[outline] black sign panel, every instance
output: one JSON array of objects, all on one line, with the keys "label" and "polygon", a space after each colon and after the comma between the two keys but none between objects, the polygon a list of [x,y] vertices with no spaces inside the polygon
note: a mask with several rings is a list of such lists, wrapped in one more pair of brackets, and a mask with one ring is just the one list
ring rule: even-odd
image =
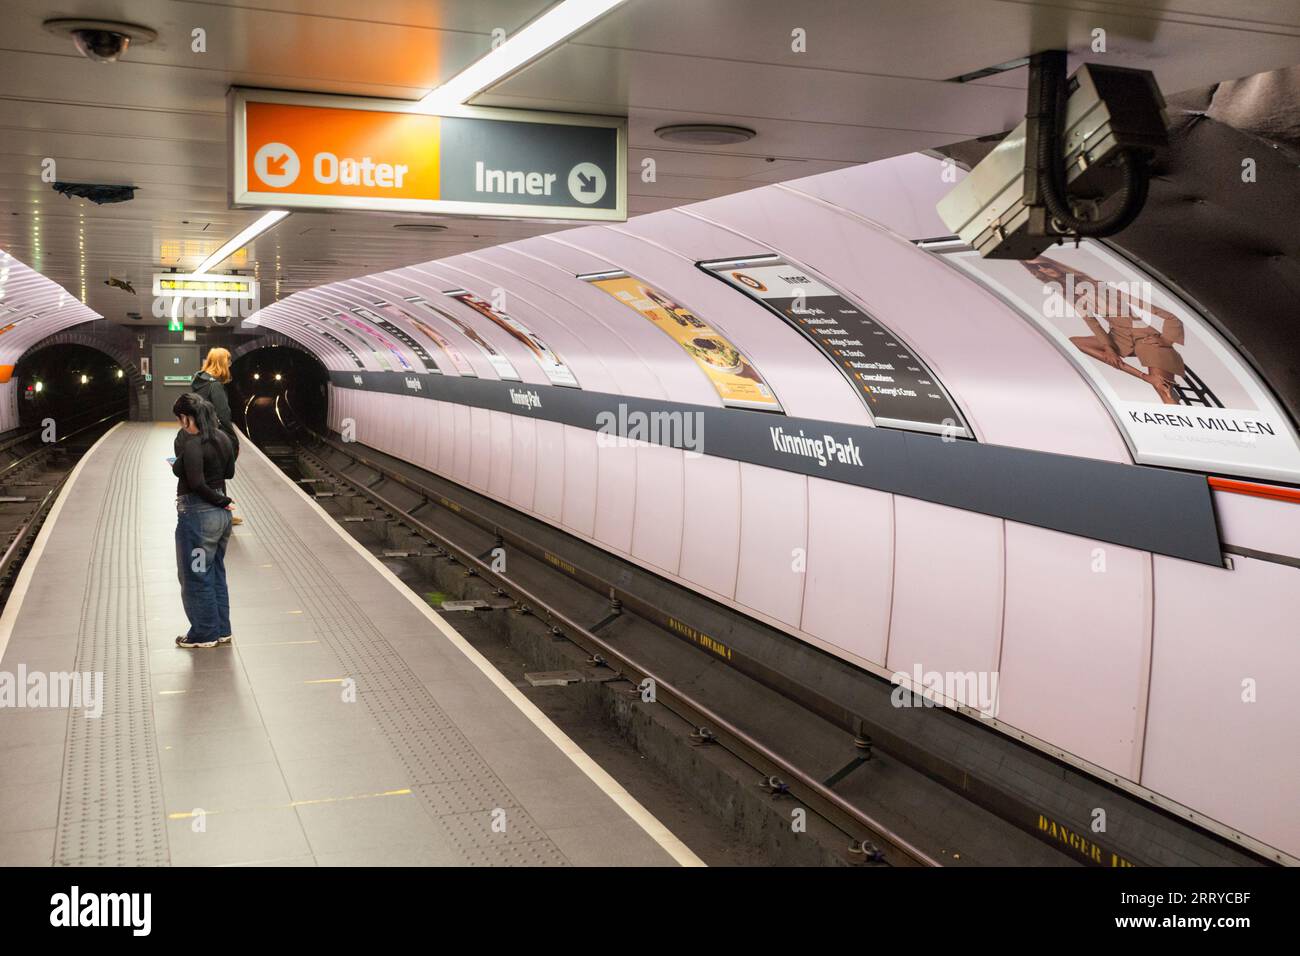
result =
[{"label": "black sign panel", "polygon": [[728,283],[777,314],[812,342],[848,379],[878,425],[942,434],[949,437],[972,438],[963,416],[926,365],[888,329],[843,296],[801,268],[774,254],[698,263],[700,268]]},{"label": "black sign panel", "polygon": [[447,375],[423,377],[331,370],[333,385],[450,402],[603,432],[612,441],[645,442],[874,489],[1102,541],[1222,567],[1218,528],[1208,484],[1202,475],[967,441],[947,441],[934,434],[782,416],[750,410],[686,404],[534,383],[528,384]]}]

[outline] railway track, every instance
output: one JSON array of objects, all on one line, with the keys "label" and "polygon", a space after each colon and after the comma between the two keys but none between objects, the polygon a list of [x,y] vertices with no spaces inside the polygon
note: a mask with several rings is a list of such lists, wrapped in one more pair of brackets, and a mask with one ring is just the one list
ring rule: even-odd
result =
[{"label": "railway track", "polygon": [[[806,807],[843,835],[843,860],[871,865],[912,866],[995,864],[1128,866],[1145,864],[1248,865],[1276,862],[1125,794],[947,710],[889,706],[890,685],[766,627],[446,480],[303,427],[285,401],[275,397],[245,408],[251,437],[327,504],[362,510],[340,520],[399,526],[413,537],[413,547],[383,552],[387,558],[455,567],[489,613],[508,611],[537,620],[554,638],[575,644],[587,658],[693,727],[691,743],[721,748],[752,769],[761,789]],[[1114,826],[1100,835],[1062,808],[1082,803],[1107,809]],[[1018,790],[989,767],[1037,778],[1037,786]]]},{"label": "railway track", "polygon": [[98,410],[70,419],[66,424],[68,431],[56,431],[51,439],[44,428],[24,429],[0,441],[0,540],[4,540],[4,550],[0,557],[0,609],[6,603],[14,581],[47,515],[64,483],[79,459],[112,425],[126,416],[126,404],[106,413]]}]

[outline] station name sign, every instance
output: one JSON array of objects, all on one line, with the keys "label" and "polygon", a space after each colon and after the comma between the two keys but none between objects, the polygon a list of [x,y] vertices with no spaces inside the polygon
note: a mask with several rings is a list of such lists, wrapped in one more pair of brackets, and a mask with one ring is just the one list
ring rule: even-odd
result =
[{"label": "station name sign", "polygon": [[421,111],[417,102],[235,88],[229,96],[232,151],[231,206],[239,207],[366,210],[527,219],[625,221],[627,214],[626,175],[626,122],[625,118],[463,106],[438,115]]}]

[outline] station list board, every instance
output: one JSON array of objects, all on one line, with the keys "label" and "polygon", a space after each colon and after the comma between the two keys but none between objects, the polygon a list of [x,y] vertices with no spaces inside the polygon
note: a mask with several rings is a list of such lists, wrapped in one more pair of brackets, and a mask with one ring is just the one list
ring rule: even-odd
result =
[{"label": "station list board", "polygon": [[960,412],[925,364],[887,329],[833,289],[778,255],[762,255],[736,259],[699,262],[699,267],[742,292],[782,318],[815,345],[852,384],[877,425],[969,438],[971,434]]}]

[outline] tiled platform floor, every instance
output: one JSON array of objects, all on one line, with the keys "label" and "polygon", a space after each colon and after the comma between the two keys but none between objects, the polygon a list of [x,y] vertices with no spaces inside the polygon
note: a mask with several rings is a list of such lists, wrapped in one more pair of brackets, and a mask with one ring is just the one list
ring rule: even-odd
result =
[{"label": "tiled platform floor", "polygon": [[4,672],[101,672],[104,676],[103,715],[87,717],[83,708],[0,707],[0,865],[430,864],[435,865],[665,865],[696,860],[619,786],[591,766],[583,754],[457,637],[333,525],[247,441],[231,492],[246,523],[234,529],[227,560],[232,600],[234,645],[208,650],[180,651],[172,642],[185,628],[173,555],[174,480],[166,463],[175,427],[127,423],[108,435],[84,461],[0,625]]}]

